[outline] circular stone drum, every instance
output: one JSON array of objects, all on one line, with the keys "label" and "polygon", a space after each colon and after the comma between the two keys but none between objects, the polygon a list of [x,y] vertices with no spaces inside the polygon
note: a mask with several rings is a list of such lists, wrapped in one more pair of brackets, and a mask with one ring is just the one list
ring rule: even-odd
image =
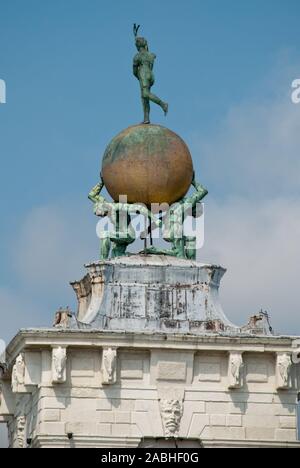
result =
[{"label": "circular stone drum", "polygon": [[191,184],[193,176],[193,165],[191,156],[188,148],[184,141],[176,134],[170,130],[158,125],[136,125],[124,130],[111,141],[104,154],[102,166],[102,176],[107,189],[114,201],[118,201],[121,195],[126,195],[128,203],[142,203],[148,206],[153,203],[166,203],[171,204],[181,199],[187,192]]}]

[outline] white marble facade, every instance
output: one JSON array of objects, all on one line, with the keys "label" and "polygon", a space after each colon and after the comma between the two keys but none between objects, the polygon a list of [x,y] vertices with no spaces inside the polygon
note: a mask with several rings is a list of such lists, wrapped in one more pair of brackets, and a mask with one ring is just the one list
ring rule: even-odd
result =
[{"label": "white marble facade", "polygon": [[11,359],[1,381],[0,421],[8,424],[10,447],[138,447],[145,440],[174,438],[187,439],[204,447],[300,447],[297,437],[297,397],[299,390],[300,365],[292,359],[295,348],[295,339],[288,337],[230,337],[214,335],[194,336],[98,331],[52,330],[21,331],[8,347],[8,355]]}]

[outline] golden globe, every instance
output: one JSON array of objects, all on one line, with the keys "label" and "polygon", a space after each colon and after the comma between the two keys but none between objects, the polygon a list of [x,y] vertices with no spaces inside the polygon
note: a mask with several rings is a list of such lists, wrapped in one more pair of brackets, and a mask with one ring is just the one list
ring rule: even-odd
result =
[{"label": "golden globe", "polygon": [[154,203],[165,203],[172,204],[185,196],[191,184],[193,176],[193,165],[190,152],[186,144],[177,134],[162,126],[150,124],[146,125],[142,124],[129,127],[113,138],[106,149],[103,159],[102,168],[102,176],[106,187],[113,200],[118,201],[120,196],[126,195],[128,203],[142,203],[148,206]]}]

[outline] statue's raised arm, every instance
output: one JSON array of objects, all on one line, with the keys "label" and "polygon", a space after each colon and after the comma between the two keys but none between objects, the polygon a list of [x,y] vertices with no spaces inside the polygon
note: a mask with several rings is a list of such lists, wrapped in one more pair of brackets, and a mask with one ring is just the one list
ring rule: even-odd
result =
[{"label": "statue's raised arm", "polygon": [[101,180],[96,186],[95,185],[89,193],[88,198],[94,203],[96,203],[103,200],[104,201],[105,201],[104,197],[101,197],[100,194],[102,190],[104,187],[104,183],[102,179]]},{"label": "statue's raised arm", "polygon": [[208,191],[203,185],[196,181],[195,176],[195,174],[194,173],[192,184],[196,191],[195,192],[191,197],[192,204],[193,203],[197,203],[204,199],[208,194]]}]

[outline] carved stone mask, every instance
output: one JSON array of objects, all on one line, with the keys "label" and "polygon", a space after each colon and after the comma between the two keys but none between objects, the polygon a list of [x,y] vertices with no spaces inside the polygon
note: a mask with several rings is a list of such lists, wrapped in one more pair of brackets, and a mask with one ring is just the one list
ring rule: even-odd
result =
[{"label": "carved stone mask", "polygon": [[182,408],[182,402],[178,400],[161,400],[160,402],[161,414],[165,432],[167,436],[172,436],[176,435],[179,431],[181,418],[182,418],[183,409]]}]

